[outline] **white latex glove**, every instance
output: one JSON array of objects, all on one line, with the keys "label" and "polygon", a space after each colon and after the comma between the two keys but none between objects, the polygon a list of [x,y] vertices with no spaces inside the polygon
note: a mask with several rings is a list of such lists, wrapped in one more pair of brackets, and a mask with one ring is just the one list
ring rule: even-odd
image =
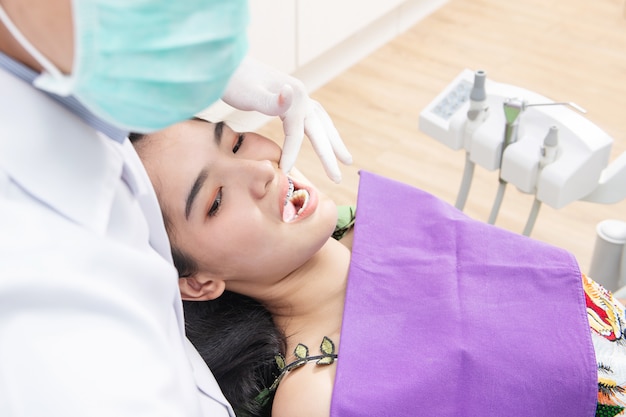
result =
[{"label": "white latex glove", "polygon": [[346,164],[351,164],[353,158],[344,144],[328,114],[318,102],[310,98],[303,83],[295,78],[247,57],[232,77],[222,98],[224,102],[237,109],[247,111],[254,110],[269,116],[279,116],[283,122],[285,136],[280,163],[281,170],[288,173],[294,165],[305,134],[309,138],[329,177],[337,183],[341,181],[341,173],[338,166],[337,159]]}]

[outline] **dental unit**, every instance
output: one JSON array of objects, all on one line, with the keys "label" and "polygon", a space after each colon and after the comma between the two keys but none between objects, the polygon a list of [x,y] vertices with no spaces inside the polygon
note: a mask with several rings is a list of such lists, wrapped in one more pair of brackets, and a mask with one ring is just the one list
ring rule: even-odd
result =
[{"label": "dental unit", "polygon": [[[430,103],[420,112],[418,129],[452,149],[465,151],[465,165],[455,207],[464,210],[476,163],[489,171],[498,171],[498,190],[487,222],[494,224],[508,184],[515,186],[522,192],[534,196],[534,201],[523,231],[523,235],[530,235],[542,203],[558,209],[579,200],[603,204],[614,204],[626,198],[626,152],[609,164],[609,160],[613,139],[582,115],[586,111],[573,102],[557,102],[527,89],[487,79],[485,71],[473,71],[465,69]],[[615,252],[619,252],[626,244],[626,231],[621,245]],[[597,251],[603,246],[597,243]]]}]

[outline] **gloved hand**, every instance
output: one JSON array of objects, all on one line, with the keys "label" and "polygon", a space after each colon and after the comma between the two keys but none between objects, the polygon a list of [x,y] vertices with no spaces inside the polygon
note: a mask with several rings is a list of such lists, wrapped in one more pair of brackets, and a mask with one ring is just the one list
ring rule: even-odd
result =
[{"label": "gloved hand", "polygon": [[346,164],[352,163],[352,157],[345,146],[328,114],[319,103],[310,98],[303,83],[295,78],[247,57],[232,77],[222,97],[223,101],[236,109],[248,111],[255,110],[269,116],[279,116],[283,122],[285,137],[280,164],[282,170],[287,173],[294,166],[305,133],[308,136],[329,177],[337,183],[341,181],[341,173],[338,166],[337,159]]}]

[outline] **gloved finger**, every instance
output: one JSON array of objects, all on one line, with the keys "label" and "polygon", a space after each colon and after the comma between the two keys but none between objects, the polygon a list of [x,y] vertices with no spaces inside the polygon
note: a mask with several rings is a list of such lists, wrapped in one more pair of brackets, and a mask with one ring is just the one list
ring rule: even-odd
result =
[{"label": "gloved finger", "polygon": [[[350,165],[353,161],[351,153],[349,152],[330,117],[321,104],[314,101],[313,106],[314,111],[324,127],[327,136],[336,158],[346,165]],[[306,132],[306,125],[305,127],[305,134]]]},{"label": "gloved finger", "polygon": [[322,163],[329,178],[336,183],[341,182],[342,176],[330,141],[322,122],[313,110],[305,122],[305,131],[311,142],[315,151]]},{"label": "gloved finger", "polygon": [[294,165],[301,147],[304,135],[304,115],[298,113],[301,112],[290,111],[283,119],[283,129],[285,133],[285,138],[282,149],[282,153],[279,165],[283,172],[288,173]]},{"label": "gloved finger", "polygon": [[[279,116],[285,114],[293,104],[294,94],[293,88],[288,84],[283,85],[278,94],[273,94],[267,90],[263,100],[260,99],[256,106],[255,110],[269,116]],[[261,93],[260,96],[264,96]]]}]

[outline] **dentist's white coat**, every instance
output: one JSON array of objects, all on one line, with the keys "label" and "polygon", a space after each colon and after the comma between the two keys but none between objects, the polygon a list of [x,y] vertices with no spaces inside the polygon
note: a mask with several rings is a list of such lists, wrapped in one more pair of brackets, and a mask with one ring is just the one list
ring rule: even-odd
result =
[{"label": "dentist's white coat", "polygon": [[233,414],[207,367],[184,336],[182,309],[175,270],[170,262],[169,246],[153,189],[131,145],[120,145],[96,132],[75,115],[32,87],[0,69],[0,416],[57,416],[62,417],[111,416],[225,416]]}]

